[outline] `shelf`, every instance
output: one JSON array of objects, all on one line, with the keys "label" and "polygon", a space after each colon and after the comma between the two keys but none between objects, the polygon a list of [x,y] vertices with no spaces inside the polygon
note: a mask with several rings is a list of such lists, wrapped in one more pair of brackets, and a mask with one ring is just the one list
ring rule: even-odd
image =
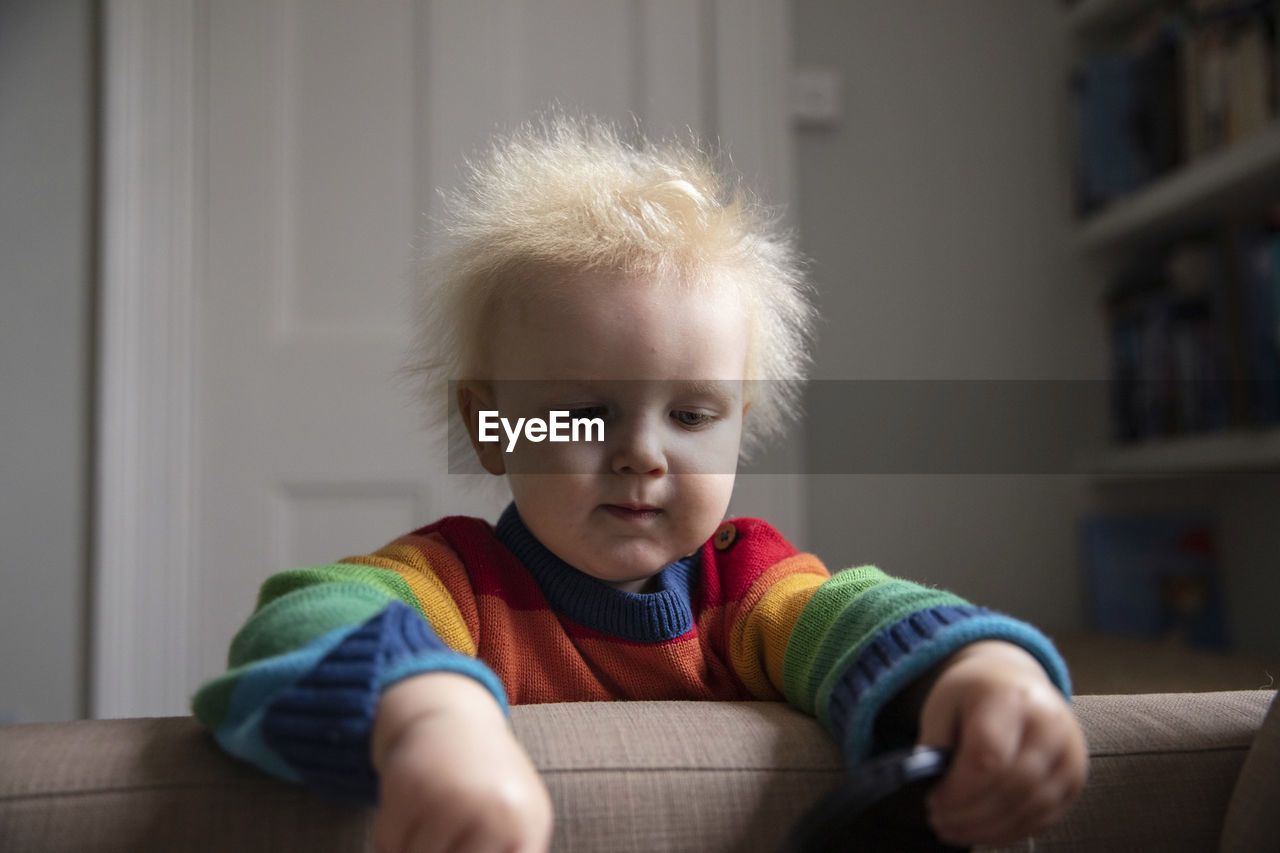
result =
[{"label": "shelf", "polygon": [[1280,427],[1261,430],[1235,430],[1201,436],[1151,441],[1124,447],[1116,447],[1091,455],[1085,459],[1083,467],[1089,474],[1140,477],[1185,474],[1205,474],[1280,471]]},{"label": "shelf", "polygon": [[1159,7],[1165,0],[1081,0],[1072,7],[1067,16],[1067,24],[1071,31],[1079,36],[1114,24],[1136,16],[1146,10]]},{"label": "shelf", "polygon": [[1077,233],[1077,246],[1085,251],[1097,253],[1123,246],[1154,241],[1199,227],[1206,227],[1244,212],[1260,213],[1280,201],[1280,121],[1272,121],[1267,127],[1227,148],[1204,156],[1189,165],[1114,203],[1085,221]]}]

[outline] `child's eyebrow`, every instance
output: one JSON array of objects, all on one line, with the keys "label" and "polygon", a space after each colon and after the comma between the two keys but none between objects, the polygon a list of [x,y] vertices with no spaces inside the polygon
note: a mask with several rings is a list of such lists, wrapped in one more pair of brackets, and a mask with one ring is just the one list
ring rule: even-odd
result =
[{"label": "child's eyebrow", "polygon": [[678,394],[683,396],[712,398],[718,402],[725,403],[732,402],[738,395],[734,392],[742,383],[731,380],[686,380],[678,383],[676,387]]},{"label": "child's eyebrow", "polygon": [[743,382],[739,380],[598,380],[527,380],[536,385],[542,393],[561,399],[580,398],[584,400],[609,397],[620,387],[630,387],[636,390],[648,386],[651,390],[662,389],[662,393],[689,400],[707,400],[719,405],[730,406],[741,397]]}]

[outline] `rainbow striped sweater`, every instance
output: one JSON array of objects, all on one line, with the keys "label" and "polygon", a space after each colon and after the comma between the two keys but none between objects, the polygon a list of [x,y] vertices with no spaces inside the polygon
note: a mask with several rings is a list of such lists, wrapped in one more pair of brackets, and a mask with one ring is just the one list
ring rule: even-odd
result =
[{"label": "rainbow striped sweater", "polygon": [[230,644],[229,670],[203,686],[193,699],[194,712],[226,750],[279,777],[306,784],[327,796],[350,802],[373,802],[377,792],[368,747],[378,698],[385,687],[413,674],[442,670],[468,674],[487,686],[501,704],[627,699],[784,700],[817,717],[855,763],[872,751],[876,715],[899,691],[965,643],[992,638],[1014,642],[1037,658],[1065,696],[1070,690],[1065,666],[1047,638],[1023,622],[970,604],[948,593],[889,577],[870,565],[829,574],[817,557],[797,551],[761,519],[741,518],[724,523],[700,551],[667,567],[656,577],[656,591],[640,594],[623,592],[568,566],[532,537],[512,504],[494,527],[481,519],[452,516],[402,537],[373,554],[274,575],[263,584],[255,612]]}]

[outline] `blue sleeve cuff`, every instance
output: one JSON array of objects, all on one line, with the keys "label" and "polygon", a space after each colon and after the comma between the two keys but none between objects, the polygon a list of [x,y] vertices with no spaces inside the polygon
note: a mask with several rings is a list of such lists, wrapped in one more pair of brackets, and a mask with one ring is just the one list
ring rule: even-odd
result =
[{"label": "blue sleeve cuff", "polygon": [[440,652],[427,652],[411,658],[407,658],[389,667],[381,674],[378,687],[379,692],[406,678],[420,674],[434,672],[452,672],[472,677],[489,690],[505,715],[509,716],[509,705],[503,686],[494,672],[482,662],[451,650]]},{"label": "blue sleeve cuff", "polygon": [[496,676],[482,663],[446,647],[419,613],[399,601],[390,601],[385,608],[350,633],[299,680],[270,703],[261,723],[263,745],[301,781],[325,797],[346,803],[368,805],[377,802],[377,781],[370,755],[372,729],[381,692],[395,682],[412,675],[436,671],[452,671],[470,675],[486,686],[506,711],[506,697]]},{"label": "blue sleeve cuff", "polygon": [[853,764],[861,761],[874,751],[873,731],[877,718],[886,705],[903,689],[964,646],[982,640],[1002,640],[1019,646],[1036,658],[1056,687],[1069,699],[1072,692],[1067,667],[1050,640],[1029,624],[983,608],[971,607],[938,607],[917,613],[880,631],[841,675],[829,694],[822,720],[843,748],[848,761]]}]

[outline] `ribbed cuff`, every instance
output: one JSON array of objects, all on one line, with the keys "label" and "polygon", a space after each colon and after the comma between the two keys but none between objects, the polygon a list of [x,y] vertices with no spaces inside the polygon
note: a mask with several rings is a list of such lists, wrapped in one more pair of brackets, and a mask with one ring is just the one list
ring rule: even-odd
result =
[{"label": "ribbed cuff", "polygon": [[1036,658],[1057,688],[1069,699],[1071,692],[1070,680],[1065,664],[1050,641],[1027,623],[981,608],[947,606],[920,611],[882,630],[837,680],[823,706],[822,720],[842,747],[850,764],[859,762],[870,754],[874,746],[872,737],[875,720],[884,708],[900,691],[965,645],[982,640],[1004,640],[1022,648]]},{"label": "ribbed cuff", "polygon": [[[422,671],[451,670],[474,675],[492,691],[498,679],[480,663],[448,649],[418,612],[398,601],[393,601],[349,635],[301,679],[269,706],[261,726],[266,744],[297,772],[303,782],[320,794],[342,802],[366,805],[376,802],[377,779],[371,763],[370,740],[381,689],[399,679]],[[501,704],[506,702],[497,683]]]}]

